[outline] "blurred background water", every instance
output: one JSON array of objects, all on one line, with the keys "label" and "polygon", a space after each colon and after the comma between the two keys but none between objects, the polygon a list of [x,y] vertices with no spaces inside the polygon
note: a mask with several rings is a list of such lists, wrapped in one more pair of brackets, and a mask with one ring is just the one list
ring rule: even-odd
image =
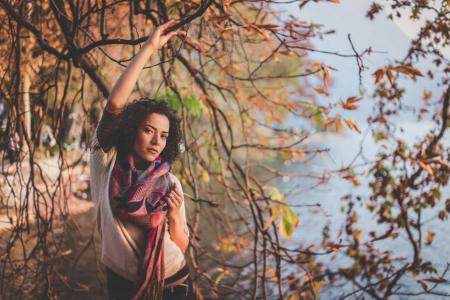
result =
[{"label": "blurred background water", "polygon": [[[337,33],[322,39],[313,40],[315,49],[335,51],[344,54],[351,54],[352,50],[347,35],[351,33],[351,39],[359,52],[371,46],[375,52],[363,61],[368,69],[363,74],[362,88],[359,84],[358,69],[355,58],[345,58],[313,52],[309,56],[337,69],[332,75],[334,84],[330,89],[331,97],[318,99],[319,103],[325,104],[345,99],[351,96],[359,96],[363,92],[359,110],[351,112],[344,116],[356,121],[362,130],[362,135],[350,130],[340,133],[318,133],[305,140],[309,147],[328,148],[328,152],[320,154],[305,163],[288,165],[286,169],[294,172],[322,174],[327,170],[335,170],[348,166],[353,160],[355,164],[374,161],[380,148],[375,142],[371,134],[367,119],[376,104],[376,99],[370,98],[374,87],[374,73],[376,69],[389,64],[395,64],[394,59],[401,60],[407,54],[411,40],[418,31],[419,26],[427,16],[415,23],[408,20],[408,15],[404,13],[404,19],[395,22],[387,19],[385,14],[379,14],[373,22],[365,17],[371,1],[350,0],[335,4],[322,2],[309,4],[295,16],[302,21],[306,20],[324,25],[324,29],[335,29]],[[318,178],[294,178],[282,180],[276,183],[282,192],[295,192],[287,197],[288,204],[297,205],[313,205],[318,204],[322,207],[299,207],[295,209],[301,220],[292,240],[286,243],[292,246],[320,242],[322,238],[322,228],[329,222],[332,238],[345,226],[345,215],[340,208],[345,204],[341,198],[347,194],[367,196],[371,193],[367,184],[370,177],[360,177],[361,185],[356,187],[350,182],[335,176],[326,184],[311,188],[317,184]],[[438,220],[437,214],[446,198],[450,198],[450,189],[448,186],[443,190],[441,203],[424,214],[425,230],[430,230],[436,234],[433,243],[423,249],[423,259],[432,261],[438,272],[442,272],[450,261],[450,237],[446,232],[450,222]],[[410,145],[418,141],[437,126],[429,119],[418,122],[411,113],[403,111],[395,120],[397,128],[394,134]],[[407,89],[402,102],[413,109],[421,105],[424,89],[430,90],[435,100],[442,95],[443,87],[426,77],[421,77],[414,81],[404,76],[397,80]],[[405,235],[400,235],[396,240],[384,240],[375,244],[380,248],[393,251],[394,255],[411,256],[412,250]],[[376,223],[375,216],[362,206],[356,209],[361,218],[358,224],[366,233],[380,226]],[[321,299],[335,299],[345,290],[351,288],[347,285],[339,289],[328,288],[321,291]],[[335,260],[330,260],[332,255],[320,257],[328,266],[345,267],[349,260],[338,254]],[[401,282],[402,291],[415,292],[422,291],[414,279],[408,278]],[[433,69],[430,61],[423,60],[415,66],[425,74],[428,69]],[[282,127],[302,127],[306,125],[291,120]],[[285,13],[299,12],[297,6],[287,4]],[[439,285],[438,291],[450,293],[450,284]],[[448,131],[443,139],[445,145],[450,147],[450,135]],[[434,295],[419,297],[423,299],[439,299],[444,298]],[[360,172],[367,170],[367,166],[356,169]],[[445,49],[446,56],[450,58],[450,49]],[[408,299],[405,297],[399,297],[395,299]]]}]

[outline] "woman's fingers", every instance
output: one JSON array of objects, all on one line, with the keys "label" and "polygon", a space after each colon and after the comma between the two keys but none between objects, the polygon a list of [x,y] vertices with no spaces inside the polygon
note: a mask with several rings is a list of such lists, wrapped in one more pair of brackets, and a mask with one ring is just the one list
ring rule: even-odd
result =
[{"label": "woman's fingers", "polygon": [[172,192],[168,194],[167,198],[169,205],[173,208],[180,206],[181,204],[182,199],[178,196],[177,196]]},{"label": "woman's fingers", "polygon": [[178,20],[174,20],[176,19],[169,21],[159,26],[159,27],[162,31],[162,35],[165,35],[166,33],[165,31],[169,28],[173,26],[177,23],[178,23]]},{"label": "woman's fingers", "polygon": [[174,36],[178,35],[179,31],[173,31],[171,32],[166,35],[168,38],[169,39],[173,37]]},{"label": "woman's fingers", "polygon": [[183,197],[183,194],[180,188],[180,186],[179,188],[175,182],[172,185],[172,191],[176,193],[178,196]]}]

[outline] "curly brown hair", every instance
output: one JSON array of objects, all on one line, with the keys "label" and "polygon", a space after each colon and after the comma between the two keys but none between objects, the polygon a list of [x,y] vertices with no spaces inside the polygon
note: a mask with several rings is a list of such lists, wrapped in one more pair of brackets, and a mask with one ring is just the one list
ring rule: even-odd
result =
[{"label": "curly brown hair", "polygon": [[179,156],[182,137],[181,128],[181,121],[174,110],[170,108],[168,103],[164,100],[158,100],[146,98],[131,101],[125,108],[121,115],[121,120],[116,141],[118,151],[122,154],[129,153],[134,144],[138,128],[149,113],[158,113],[166,116],[169,121],[169,130],[167,143],[161,154],[162,161],[167,161],[171,163]]}]

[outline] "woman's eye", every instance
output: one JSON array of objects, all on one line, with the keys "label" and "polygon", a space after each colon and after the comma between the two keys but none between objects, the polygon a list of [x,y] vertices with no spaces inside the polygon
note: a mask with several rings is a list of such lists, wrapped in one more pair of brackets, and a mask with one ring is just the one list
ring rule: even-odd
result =
[{"label": "woman's eye", "polygon": [[149,133],[153,132],[154,131],[150,128],[144,128],[144,132]]},{"label": "woman's eye", "polygon": [[167,138],[167,136],[162,136],[162,139],[166,140]]}]

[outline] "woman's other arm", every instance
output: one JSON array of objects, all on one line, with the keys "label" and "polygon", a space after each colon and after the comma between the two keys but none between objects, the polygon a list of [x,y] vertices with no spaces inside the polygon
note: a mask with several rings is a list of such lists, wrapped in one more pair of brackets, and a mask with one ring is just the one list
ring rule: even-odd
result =
[{"label": "woman's other arm", "polygon": [[120,76],[114,85],[108,100],[106,107],[108,111],[115,113],[121,112],[126,104],[131,94],[140,74],[146,63],[152,54],[167,43],[170,38],[178,34],[178,31],[173,31],[166,34],[163,32],[170,27],[175,25],[178,21],[172,20],[157,27],[150,35],[148,39]]},{"label": "woman's other arm", "polygon": [[168,195],[167,201],[169,206],[168,217],[168,221],[169,231],[170,237],[181,250],[184,254],[188,246],[189,242],[189,238],[187,233],[186,224],[186,220],[184,204],[184,198],[183,193],[180,186],[173,182],[173,189]]}]

